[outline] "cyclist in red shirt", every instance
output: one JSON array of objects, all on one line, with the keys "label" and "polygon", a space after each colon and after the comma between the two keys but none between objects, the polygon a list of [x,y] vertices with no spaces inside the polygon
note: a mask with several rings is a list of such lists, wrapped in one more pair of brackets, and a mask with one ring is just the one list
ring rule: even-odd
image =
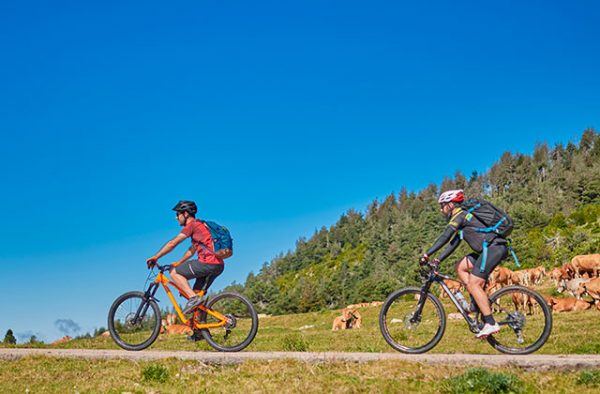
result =
[{"label": "cyclist in red shirt", "polygon": [[[173,263],[170,272],[172,279],[189,299],[182,312],[186,314],[190,313],[206,300],[206,292],[216,277],[224,271],[224,261],[215,255],[213,242],[210,231],[202,221],[196,219],[197,207],[193,201],[179,201],[173,209],[176,213],[177,220],[182,228],[181,233],[167,243],[153,256],[147,259],[147,264],[150,269],[162,257],[169,253],[186,238],[191,237],[192,245],[185,253],[181,259]],[[187,281],[191,279],[196,279],[193,289]],[[199,290],[204,290],[204,294],[201,298],[195,293]],[[195,253],[199,254],[197,260],[190,259]]]}]

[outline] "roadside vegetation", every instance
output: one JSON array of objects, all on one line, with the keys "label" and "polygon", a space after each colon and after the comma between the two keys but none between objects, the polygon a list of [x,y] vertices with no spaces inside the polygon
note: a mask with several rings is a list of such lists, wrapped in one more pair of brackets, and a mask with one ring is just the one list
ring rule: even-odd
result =
[{"label": "roadside vegetation", "polygon": [[494,393],[545,392],[566,392],[591,393],[598,392],[593,380],[581,376],[596,376],[600,371],[591,370],[583,372],[555,371],[545,371],[531,372],[515,368],[486,369],[455,366],[429,366],[413,363],[391,361],[362,363],[339,362],[314,364],[295,361],[249,362],[238,365],[214,365],[173,359],[156,362],[136,362],[121,360],[85,360],[33,357],[12,361],[0,361],[0,379],[4,392],[109,392],[174,392],[221,392],[242,387],[245,392],[280,392],[284,386],[286,392],[318,393],[327,392],[343,393],[350,392],[406,392],[417,391],[427,393],[453,392]]}]

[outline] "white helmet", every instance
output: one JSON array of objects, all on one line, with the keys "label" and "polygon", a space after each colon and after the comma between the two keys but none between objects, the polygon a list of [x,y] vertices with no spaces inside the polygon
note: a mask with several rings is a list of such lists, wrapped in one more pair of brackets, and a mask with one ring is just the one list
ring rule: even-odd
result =
[{"label": "white helmet", "polygon": [[459,190],[450,190],[443,193],[439,196],[438,203],[442,203],[457,202],[459,203],[464,201],[464,193],[462,189],[457,189]]}]

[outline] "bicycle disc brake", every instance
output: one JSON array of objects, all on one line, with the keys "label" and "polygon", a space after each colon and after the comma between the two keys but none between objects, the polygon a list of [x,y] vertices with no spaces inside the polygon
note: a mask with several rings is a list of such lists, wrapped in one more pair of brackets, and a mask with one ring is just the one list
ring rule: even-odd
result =
[{"label": "bicycle disc brake", "polygon": [[405,328],[409,330],[413,330],[417,328],[419,325],[421,321],[420,316],[419,317],[415,317],[413,312],[409,312],[404,318],[403,320]]},{"label": "bicycle disc brake", "polygon": [[517,337],[517,341],[520,345],[524,342],[523,333],[523,328],[525,327],[526,319],[525,315],[519,311],[515,311],[508,314],[507,323],[508,326],[513,329]]}]

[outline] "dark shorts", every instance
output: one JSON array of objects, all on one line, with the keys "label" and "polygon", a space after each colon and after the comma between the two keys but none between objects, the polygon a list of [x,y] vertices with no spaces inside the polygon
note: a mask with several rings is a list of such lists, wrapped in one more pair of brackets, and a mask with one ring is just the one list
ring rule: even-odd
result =
[{"label": "dark shorts", "polygon": [[506,258],[508,254],[508,247],[504,244],[493,244],[488,247],[488,249],[486,262],[483,270],[481,270],[481,261],[483,257],[483,254],[476,253],[472,253],[466,256],[473,265],[472,274],[478,277],[486,280],[492,271],[500,264],[502,260]]},{"label": "dark shorts", "polygon": [[196,280],[193,286],[193,290],[207,290],[213,282],[215,278],[219,276],[224,270],[224,264],[209,264],[201,262],[197,260],[189,260],[175,268],[176,273],[180,274],[189,280],[196,279]]}]

